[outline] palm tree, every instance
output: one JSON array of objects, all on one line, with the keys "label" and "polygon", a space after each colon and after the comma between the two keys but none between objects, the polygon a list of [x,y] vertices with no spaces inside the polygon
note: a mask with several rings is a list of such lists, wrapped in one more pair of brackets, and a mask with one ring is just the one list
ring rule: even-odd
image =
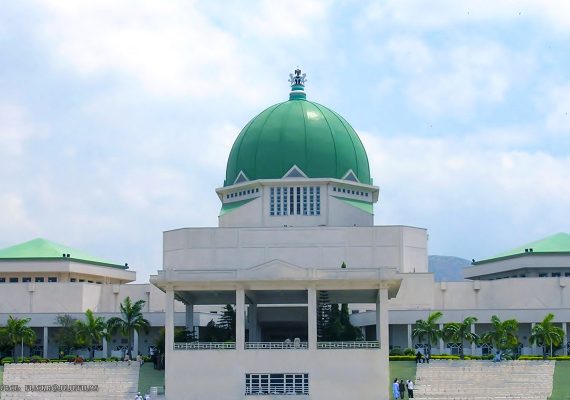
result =
[{"label": "palm tree", "polygon": [[31,318],[26,318],[20,319],[9,316],[6,326],[4,330],[7,340],[14,348],[14,355],[16,355],[16,346],[21,343],[21,351],[22,363],[24,360],[24,356],[23,349],[25,343],[30,346],[34,344],[36,339],[36,335],[32,328],[31,328],[26,325],[30,322]]},{"label": "palm tree", "polygon": [[99,345],[102,342],[103,338],[108,338],[107,326],[103,317],[95,317],[91,309],[89,309],[85,312],[86,320],[84,321],[79,320],[75,322],[77,331],[78,342],[89,349],[91,359],[94,359],[94,347]]},{"label": "palm tree", "polygon": [[132,304],[130,297],[126,297],[120,307],[122,318],[116,317],[110,318],[107,322],[110,334],[120,331],[122,335],[128,337],[128,349],[129,359],[132,356],[131,351],[132,335],[135,330],[138,334],[142,331],[148,333],[150,326],[149,321],[144,318],[142,314],[142,308],[146,302],[143,300],[139,300]]},{"label": "palm tree", "polygon": [[481,338],[483,342],[492,344],[497,350],[501,352],[508,349],[512,349],[513,347],[517,346],[518,342],[517,334],[518,330],[518,320],[513,319],[502,321],[494,314],[491,318],[492,330],[483,334]]},{"label": "palm tree", "polygon": [[466,317],[462,322],[452,323],[445,324],[442,333],[442,335],[445,339],[447,341],[457,342],[461,344],[459,349],[460,353],[460,358],[464,359],[463,341],[465,340],[470,344],[477,342],[479,338],[476,334],[471,332],[471,327],[473,323],[477,322],[478,319],[475,317]]},{"label": "palm tree", "polygon": [[415,326],[414,330],[412,332],[412,337],[417,337],[421,344],[424,339],[427,339],[426,347],[427,355],[431,357],[431,343],[435,344],[441,336],[441,332],[439,328],[438,321],[443,315],[441,312],[437,311],[432,313],[428,316],[427,320],[417,320]]},{"label": "palm tree", "polygon": [[532,328],[529,340],[531,344],[535,343],[543,347],[543,360],[547,358],[546,348],[550,345],[550,355],[553,356],[553,346],[558,346],[564,339],[564,332],[562,328],[555,326],[552,322],[555,314],[549,313],[543,320],[542,322],[538,323]]}]

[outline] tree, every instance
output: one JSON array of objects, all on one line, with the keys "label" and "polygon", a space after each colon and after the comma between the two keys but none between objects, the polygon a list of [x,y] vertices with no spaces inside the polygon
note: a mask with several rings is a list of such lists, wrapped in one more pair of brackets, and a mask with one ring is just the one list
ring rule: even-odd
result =
[{"label": "tree", "polygon": [[14,349],[14,357],[16,354],[16,347],[19,343],[21,346],[21,351],[22,363],[24,356],[23,350],[24,344],[31,346],[35,343],[36,335],[32,328],[31,328],[26,325],[30,322],[31,318],[25,318],[21,319],[15,318],[10,315],[7,322],[5,329],[4,327],[5,334],[7,341]]},{"label": "tree", "polygon": [[228,303],[224,308],[222,315],[218,324],[216,324],[216,327],[222,330],[223,341],[235,341],[236,329],[236,312],[233,306]]},{"label": "tree", "polygon": [[438,321],[443,315],[441,312],[437,311],[432,313],[428,316],[427,320],[417,320],[415,326],[414,330],[412,332],[412,337],[417,337],[420,343],[424,344],[424,339],[426,340],[425,345],[427,355],[431,356],[431,344],[435,344],[440,337],[441,339],[442,333],[439,328]]},{"label": "tree", "polygon": [[442,334],[443,338],[447,341],[457,342],[461,344],[460,349],[460,358],[464,359],[463,341],[466,341],[471,344],[475,343],[479,340],[479,336],[476,334],[471,332],[471,328],[472,324],[479,320],[475,317],[466,317],[462,322],[452,323],[445,324],[443,328]]},{"label": "tree", "polygon": [[514,348],[518,345],[518,339],[517,335],[518,329],[518,320],[512,319],[501,321],[495,314],[491,318],[492,330],[482,335],[481,340],[486,343],[492,344],[499,352]]},{"label": "tree", "polygon": [[107,325],[103,317],[95,317],[92,311],[89,308],[85,313],[86,321],[77,320],[75,323],[75,328],[77,333],[78,345],[86,347],[90,353],[90,358],[94,359],[94,347],[100,345],[103,339],[103,338],[108,339]]},{"label": "tree", "polygon": [[139,300],[133,303],[128,295],[120,305],[120,310],[122,318],[117,317],[113,317],[108,320],[107,324],[109,332],[113,334],[119,331],[122,335],[127,337],[128,341],[128,354],[131,359],[132,355],[131,350],[132,338],[134,331],[140,334],[142,330],[143,332],[148,333],[150,326],[149,321],[144,318],[142,314],[142,308],[146,302],[143,300]]},{"label": "tree", "polygon": [[55,320],[55,323],[61,327],[54,336],[54,340],[62,347],[66,348],[66,354],[71,354],[71,352],[74,348],[78,347],[77,332],[77,319],[67,314],[62,315],[58,315]]},{"label": "tree", "polygon": [[543,359],[546,360],[547,356],[546,348],[550,346],[550,355],[553,356],[553,346],[558,346],[564,341],[564,332],[562,328],[556,326],[551,322],[554,318],[554,314],[548,313],[542,322],[535,324],[531,331],[531,335],[528,340],[531,344],[535,343],[538,345],[543,347]]},{"label": "tree", "polygon": [[9,341],[7,335],[6,328],[2,327],[0,327],[0,358],[7,353],[13,350],[13,346]]}]

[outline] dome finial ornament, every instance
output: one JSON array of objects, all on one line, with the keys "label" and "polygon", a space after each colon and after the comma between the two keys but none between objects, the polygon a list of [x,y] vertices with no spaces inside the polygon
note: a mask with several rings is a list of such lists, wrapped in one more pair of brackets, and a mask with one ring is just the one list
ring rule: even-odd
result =
[{"label": "dome finial ornament", "polygon": [[306,93],[305,95],[304,90],[306,79],[306,73],[302,73],[302,71],[297,67],[294,72],[290,74],[290,79],[288,80],[291,84],[290,100],[306,99]]}]

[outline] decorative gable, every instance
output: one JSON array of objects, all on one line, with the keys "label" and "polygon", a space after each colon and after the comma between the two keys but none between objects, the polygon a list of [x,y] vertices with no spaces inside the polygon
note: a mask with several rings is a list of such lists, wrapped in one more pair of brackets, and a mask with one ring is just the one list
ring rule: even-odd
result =
[{"label": "decorative gable", "polygon": [[356,182],[360,182],[352,170],[349,170],[344,176],[342,179],[344,180]]},{"label": "decorative gable", "polygon": [[293,178],[308,178],[308,176],[299,168],[295,165],[282,177],[282,179]]},{"label": "decorative gable", "polygon": [[291,264],[281,260],[272,260],[267,262],[238,272],[239,278],[251,280],[305,280],[310,278],[310,269]]},{"label": "decorative gable", "polygon": [[240,171],[234,182],[234,184],[238,184],[240,183],[249,181],[249,180],[245,174],[244,175],[243,171]]}]

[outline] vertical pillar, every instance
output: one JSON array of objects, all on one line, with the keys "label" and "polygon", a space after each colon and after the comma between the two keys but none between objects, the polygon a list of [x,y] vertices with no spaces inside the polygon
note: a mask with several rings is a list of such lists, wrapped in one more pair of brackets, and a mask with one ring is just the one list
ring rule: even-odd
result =
[{"label": "vertical pillar", "polygon": [[[536,343],[534,343],[531,345],[531,349],[532,355],[536,355],[537,350],[537,346]],[[535,322],[531,323],[531,333],[532,335],[532,330],[535,326]]]},{"label": "vertical pillar", "polygon": [[236,340],[236,349],[241,351],[245,349],[245,290],[242,288],[236,288],[236,330],[235,334]]},{"label": "vertical pillar", "polygon": [[173,351],[174,343],[174,291],[172,287],[166,288],[165,309],[165,352],[167,356],[168,353]]},{"label": "vertical pillar", "polygon": [[165,374],[164,378],[165,382],[166,399],[169,397],[168,388],[171,374],[169,374],[169,369],[174,367],[170,357],[174,351],[174,291],[172,286],[168,286],[166,289],[165,306]]},{"label": "vertical pillar", "polygon": [[45,326],[43,328],[43,358],[48,358],[48,328],[49,327]]},{"label": "vertical pillar", "polygon": [[[472,343],[471,344],[471,355],[475,355],[476,351],[476,343],[474,342]],[[477,333],[476,332],[476,328],[474,322],[472,325],[471,323],[470,332],[473,334]]]},{"label": "vertical pillar", "polygon": [[134,330],[133,335],[133,350],[132,352],[133,358],[137,356],[139,353],[139,335],[137,331],[138,330]]},{"label": "vertical pillar", "polygon": [[310,287],[307,289],[308,299],[308,344],[309,350],[317,350],[317,292],[315,287]]},{"label": "vertical pillar", "polygon": [[412,348],[413,350],[413,346],[412,329],[412,324],[407,324],[407,348]]},{"label": "vertical pillar", "polygon": [[[439,354],[444,354],[445,351],[444,346],[444,342],[443,338],[440,338],[439,341]],[[439,328],[440,332],[443,330],[444,326],[441,322],[439,325]]]},{"label": "vertical pillar", "polygon": [[388,288],[380,288],[378,294],[376,308],[376,312],[377,320],[376,329],[377,337],[380,342],[380,346],[382,351],[385,355],[387,357],[389,353],[389,326],[388,303]]},{"label": "vertical pillar", "polygon": [[194,310],[193,303],[187,303],[185,306],[185,326],[187,331],[192,332],[194,331]]},{"label": "vertical pillar", "polygon": [[107,358],[108,354],[108,345],[107,340],[108,339],[104,338],[102,340],[103,353],[103,357],[106,358]]},{"label": "vertical pillar", "polygon": [[565,322],[563,323],[562,324],[562,328],[564,332],[563,345],[563,352],[564,356],[568,356],[568,347],[567,342],[568,344],[568,338],[567,323]]}]

